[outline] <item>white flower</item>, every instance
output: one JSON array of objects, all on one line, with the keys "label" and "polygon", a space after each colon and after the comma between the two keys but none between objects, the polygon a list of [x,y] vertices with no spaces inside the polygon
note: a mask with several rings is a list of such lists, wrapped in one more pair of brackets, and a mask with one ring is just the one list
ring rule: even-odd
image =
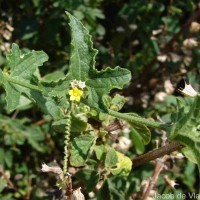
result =
[{"label": "white flower", "polygon": [[78,81],[78,86],[81,90],[82,89],[86,87],[85,82],[81,81]]},{"label": "white flower", "polygon": [[193,88],[190,84],[186,84],[185,82],[185,86],[183,90],[182,88],[177,90],[179,91],[179,92],[186,96],[193,97],[194,97],[198,94]]},{"label": "white flower", "polygon": [[79,81],[75,79],[75,81],[74,79],[71,83],[71,87],[74,88],[78,86],[78,83]]},{"label": "white flower", "polygon": [[74,79],[71,83],[71,87],[73,88],[77,87],[81,89],[85,88],[85,82],[81,81],[79,81],[75,79],[75,81]]}]

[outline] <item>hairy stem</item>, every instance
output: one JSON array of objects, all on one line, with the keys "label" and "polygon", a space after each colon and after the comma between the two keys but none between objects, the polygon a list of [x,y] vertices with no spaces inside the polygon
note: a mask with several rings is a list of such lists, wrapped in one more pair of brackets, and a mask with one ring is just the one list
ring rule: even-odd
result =
[{"label": "hairy stem", "polygon": [[[159,175],[162,170],[164,166],[164,162],[166,161],[166,156],[161,157],[163,158],[159,158],[156,160],[156,164],[153,175],[150,181],[149,182],[148,186],[142,197],[142,200],[147,200],[149,196],[151,191],[154,187],[159,177]],[[162,131],[162,147],[166,145],[167,138],[166,136],[166,132],[164,131]]]},{"label": "hairy stem", "polygon": [[111,110],[109,110],[109,114],[113,116],[124,120],[129,122],[141,125],[145,125],[153,128],[158,128],[166,130],[168,127],[167,125],[159,122],[149,120],[141,117],[125,114],[121,113]]},{"label": "hairy stem", "polygon": [[64,145],[65,143],[64,150],[64,158],[63,171],[64,175],[66,175],[68,170],[68,166],[69,152],[70,135],[71,129],[71,111],[68,111],[66,120],[65,136],[65,138]]},{"label": "hairy stem", "polygon": [[150,193],[158,179],[160,173],[164,165],[163,166],[164,160],[164,158],[159,159],[157,160],[155,169],[151,180],[150,181],[148,186],[143,196],[142,195],[142,200],[147,200],[150,194]]},{"label": "hairy stem", "polygon": [[33,85],[29,83],[24,82],[10,77],[9,76],[4,74],[4,78],[8,81],[17,85],[18,85],[31,89],[42,92],[42,91],[38,86],[34,85]]},{"label": "hairy stem", "polygon": [[137,157],[136,158],[132,160],[133,166],[132,164],[132,168],[134,168],[143,164],[152,160],[155,160],[157,158],[163,157],[163,156],[171,153],[178,150],[182,149],[184,146],[178,143],[174,142],[171,142],[167,144],[166,145],[154,150]]}]

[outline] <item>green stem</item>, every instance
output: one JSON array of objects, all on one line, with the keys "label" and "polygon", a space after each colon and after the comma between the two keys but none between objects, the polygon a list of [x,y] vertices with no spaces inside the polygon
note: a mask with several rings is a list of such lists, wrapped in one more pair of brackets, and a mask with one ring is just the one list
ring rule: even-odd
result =
[{"label": "green stem", "polygon": [[69,110],[66,117],[67,117],[66,120],[65,136],[65,140],[64,142],[65,146],[64,147],[64,159],[63,170],[64,176],[67,173],[68,169],[69,152],[69,150],[70,137],[71,127],[71,111]]},{"label": "green stem", "polygon": [[9,76],[4,74],[4,78],[8,81],[15,84],[25,87],[31,89],[42,92],[42,91],[38,86],[34,85],[24,82],[20,81],[21,80],[14,79],[10,77]]},{"label": "green stem", "polygon": [[130,115],[121,113],[111,110],[109,110],[109,114],[112,116],[122,119],[126,121],[140,125],[145,125],[149,127],[155,128],[159,128],[165,130],[167,129],[168,125],[158,122],[149,120],[141,117],[135,116]]}]

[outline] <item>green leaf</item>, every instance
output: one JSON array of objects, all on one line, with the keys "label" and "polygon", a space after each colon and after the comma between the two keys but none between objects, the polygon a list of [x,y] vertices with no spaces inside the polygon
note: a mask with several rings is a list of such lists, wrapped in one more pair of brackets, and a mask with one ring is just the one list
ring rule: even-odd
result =
[{"label": "green leaf", "polygon": [[54,98],[44,95],[40,92],[27,89],[25,89],[23,88],[24,93],[26,94],[28,98],[32,100],[32,102],[34,102],[45,114],[49,114],[56,120],[62,118],[63,114],[58,104],[54,99]]},{"label": "green leaf", "polygon": [[4,158],[5,162],[8,167],[8,168],[12,168],[11,167],[13,163],[13,155],[11,151],[7,151],[6,153],[5,151],[5,157]]},{"label": "green leaf", "polygon": [[111,148],[108,148],[105,159],[105,166],[106,168],[110,168],[116,166],[116,164],[118,161],[117,153],[116,153],[115,149],[110,147]]},{"label": "green leaf", "polygon": [[116,167],[111,169],[111,173],[114,175],[123,176],[128,176],[131,171],[132,167],[132,162],[129,157],[126,156],[119,152],[117,152],[117,158],[118,160],[116,164]]},{"label": "green leaf", "polygon": [[[7,56],[8,66],[10,69],[9,77],[15,79],[15,80],[19,80],[26,83],[30,83],[33,79],[33,75],[36,71],[38,67],[43,65],[44,62],[48,60],[48,56],[42,51],[33,51],[23,55],[20,50],[17,44],[13,44],[10,52]],[[0,69],[0,77],[2,81],[1,82],[4,86],[7,94],[6,98],[8,109],[9,110],[11,111],[17,108],[20,103],[20,97],[22,93],[21,88],[15,84],[12,83],[8,81],[7,80],[4,76],[3,72]]]},{"label": "green leaf", "polygon": [[[71,128],[71,132],[81,132],[85,131],[87,127],[87,123],[73,116],[72,115]],[[65,132],[66,124],[66,119],[63,119],[56,121],[52,123],[53,129],[58,132]]]},{"label": "green leaf", "polygon": [[71,165],[77,167],[84,166],[84,165],[86,162],[90,152],[93,150],[93,146],[96,140],[96,136],[95,135],[90,133],[91,134],[80,135],[79,137],[75,137],[73,140],[71,144],[70,155],[70,161]]},{"label": "green leaf", "polygon": [[127,185],[129,184],[127,179],[123,180],[123,177],[118,177],[114,176],[116,177],[107,178],[104,182],[103,186],[102,186],[97,194],[97,200],[123,200],[127,199],[125,197]]},{"label": "green leaf", "polygon": [[0,179],[0,194],[2,192],[7,185],[7,181],[5,179],[1,178]]},{"label": "green leaf", "polygon": [[44,134],[39,127],[35,126],[33,126],[29,128],[28,131],[28,135],[27,139],[29,144],[35,149],[38,151],[43,152],[44,152],[45,149],[43,147],[40,143],[41,142],[43,142],[45,138],[44,139]]},{"label": "green leaf", "polygon": [[95,145],[94,148],[95,153],[98,160],[101,160],[106,152],[106,148],[105,145]]},{"label": "green leaf", "polygon": [[[19,108],[24,105],[21,102],[22,97],[29,99],[38,105],[38,107],[42,109],[45,114],[49,114],[55,119],[61,118],[62,114],[54,99],[50,97],[43,95],[41,91],[36,91],[35,89],[29,88],[30,83],[34,82],[38,82],[38,81],[34,74],[38,69],[38,67],[43,65],[44,62],[48,60],[48,56],[42,51],[32,51],[23,55],[22,54],[17,44],[13,44],[11,51],[7,56],[8,64],[10,71],[9,75],[4,73],[0,69],[0,74],[1,82],[4,86],[6,91],[6,99],[9,112],[10,111]],[[38,90],[40,89],[35,85],[31,85]],[[19,80],[23,85],[18,84]],[[14,83],[10,80],[14,80]]]},{"label": "green leaf", "polygon": [[[135,137],[141,138],[144,145],[146,145],[150,142],[151,138],[151,133],[148,127],[144,125],[137,124],[135,123],[129,122],[129,123],[131,126],[132,132],[136,135],[138,135]],[[128,113],[128,115],[136,117],[141,117],[135,113]]]},{"label": "green leaf", "polygon": [[191,191],[193,190],[196,180],[197,182],[197,177],[193,175],[196,173],[196,169],[195,164],[191,162],[188,160],[185,165],[185,169],[184,170],[182,174],[181,172],[181,175],[183,183],[189,187]]},{"label": "green leaf", "polygon": [[[173,126],[170,133],[170,140],[173,140],[178,142],[184,145],[189,148],[192,152],[192,154],[194,157],[198,165],[200,172],[200,140],[199,136],[200,132],[199,130],[200,118],[200,95],[197,95],[194,99],[194,100],[190,106],[190,110],[186,113],[182,112],[178,112]],[[182,110],[184,109],[180,108],[178,108]]]},{"label": "green leaf", "polygon": [[75,176],[76,177],[82,182],[84,182],[85,187],[86,185],[86,190],[87,192],[91,192],[95,187],[98,182],[99,182],[100,176],[99,172],[97,171],[86,169],[82,170],[81,170],[76,173]]},{"label": "green leaf", "polygon": [[144,145],[143,140],[140,134],[136,129],[132,128],[131,129],[130,136],[131,140],[135,147],[137,152],[139,153],[143,153],[145,148]]},{"label": "green leaf", "polygon": [[5,157],[5,152],[3,148],[0,148],[0,164],[4,169],[5,165],[4,159]]},{"label": "green leaf", "polygon": [[26,54],[22,54],[17,44],[12,44],[12,47],[10,52],[7,56],[8,66],[11,70],[10,72],[10,76],[13,77],[20,79],[22,79],[26,81],[31,80],[33,74],[39,66],[42,66],[44,62],[45,62],[49,59],[48,58],[47,54],[42,51],[32,51]]},{"label": "green leaf", "polygon": [[71,53],[69,71],[68,75],[70,79],[77,79],[85,82],[88,90],[88,99],[84,102],[89,106],[98,110],[102,110],[105,112],[106,109],[103,103],[102,99],[103,95],[108,94],[111,90],[115,88],[122,89],[123,86],[129,82],[131,78],[130,73],[128,70],[117,67],[114,69],[108,68],[99,72],[95,68],[95,58],[97,51],[93,49],[93,45],[91,39],[91,37],[88,32],[86,28],[78,20],[68,13],[67,13],[70,23],[69,23],[71,30],[72,39],[71,46]]},{"label": "green leaf", "polygon": [[92,45],[93,46],[91,38],[88,31],[83,25],[83,24],[70,14],[67,11],[66,13],[69,19],[69,25],[71,29],[71,50],[70,63],[68,75],[72,80],[75,79],[85,81],[89,79],[89,76],[95,64],[95,57],[97,53],[97,50],[93,49]]},{"label": "green leaf", "polygon": [[[54,119],[59,119],[62,117],[62,113],[60,108],[57,104],[55,100],[51,97],[43,95],[41,92],[29,89],[30,88],[23,87],[16,84],[13,84],[6,80],[4,77],[2,70],[0,68],[0,78],[2,77],[4,81],[5,90],[7,95],[6,97],[7,105],[9,111],[20,108],[24,106],[24,102],[20,102],[24,99],[25,99],[25,104],[29,102],[29,103],[31,102],[27,100],[27,98],[31,100],[32,102],[36,103],[39,108],[46,114],[50,114]],[[24,96],[21,95],[26,95]]]},{"label": "green leaf", "polygon": [[95,108],[102,111],[103,112],[107,112],[107,109],[104,104],[102,99],[103,95],[108,94],[111,90],[115,88],[122,89],[124,85],[128,84],[131,78],[130,73],[128,70],[117,67],[113,69],[112,69],[108,67],[104,70],[100,71],[92,70],[91,76],[89,80],[85,82],[88,89],[88,98],[86,102],[90,107]]},{"label": "green leaf", "polygon": [[185,147],[185,149],[184,147],[181,151],[185,156],[187,158],[192,162],[196,164],[197,164],[197,161],[193,152],[191,149]]},{"label": "green leaf", "polygon": [[50,73],[44,76],[42,80],[45,82],[56,82],[60,80],[61,79],[65,78],[65,74],[61,71],[56,71],[51,73]]},{"label": "green leaf", "polygon": [[[32,147],[38,151],[43,151],[43,148],[41,142],[45,141],[44,140],[44,134],[38,126],[25,126],[23,120],[13,119],[11,119],[2,115],[0,115],[0,130],[5,133],[4,139],[4,143],[11,146],[15,146],[16,144],[21,145],[27,140],[27,141]],[[7,159],[6,164],[9,165],[11,164],[12,160],[12,155],[6,155],[6,153],[4,153],[4,154]]]},{"label": "green leaf", "polygon": [[99,191],[97,195],[97,200],[113,200],[112,197],[109,186],[109,181],[107,180],[105,180],[103,184],[103,185]]},{"label": "green leaf", "polygon": [[69,70],[67,75],[65,79],[61,80],[57,83],[50,83],[52,84],[42,83],[42,85],[46,88],[49,95],[62,97],[68,92],[71,81],[77,79],[85,82],[87,87],[88,92],[84,91],[87,96],[85,99],[81,98],[83,102],[93,108],[100,111],[106,112],[106,107],[105,107],[102,99],[104,95],[108,94],[111,90],[115,88],[122,89],[124,85],[128,83],[131,78],[130,71],[117,67],[113,69],[107,68],[101,71],[97,71],[95,68],[95,57],[97,53],[97,50],[93,49],[93,45],[91,40],[91,36],[89,34],[87,29],[83,25],[83,24],[74,17],[68,13],[67,14],[69,20],[69,24],[71,31],[71,35],[72,39],[71,44],[71,52]]},{"label": "green leaf", "polygon": [[126,102],[125,97],[118,94],[116,94],[112,99],[110,109],[117,111],[121,110],[125,103]]},{"label": "green leaf", "polygon": [[[28,82],[30,82],[32,78],[34,73],[37,69],[38,67],[44,65],[42,64],[48,60],[48,56],[42,51],[33,51],[23,55],[20,50],[17,44],[13,44],[12,47],[11,51],[7,56],[8,65],[10,69],[10,73],[9,76],[21,81]],[[18,107],[20,101],[20,97],[22,92],[13,84],[7,81],[4,82],[4,83],[7,95],[6,98],[7,103],[8,107],[8,110],[12,111]]]},{"label": "green leaf", "polygon": [[140,135],[140,139],[141,138],[144,145],[146,145],[150,142],[151,138],[151,133],[150,131],[146,126],[142,125],[138,125],[131,123],[130,124],[132,125],[132,129],[131,127],[133,133],[137,135]]},{"label": "green leaf", "polygon": [[7,94],[6,99],[8,110],[11,111],[15,109],[19,105],[20,99],[20,95],[21,95],[15,87],[15,86],[9,83],[4,77],[3,71],[0,68],[0,82],[5,88]]}]

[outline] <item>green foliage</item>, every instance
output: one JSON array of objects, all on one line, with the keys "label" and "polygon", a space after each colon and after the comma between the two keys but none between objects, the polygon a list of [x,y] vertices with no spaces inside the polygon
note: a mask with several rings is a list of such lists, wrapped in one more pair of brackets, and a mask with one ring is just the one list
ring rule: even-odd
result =
[{"label": "green foliage", "polygon": [[114,167],[117,163],[118,161],[117,153],[113,148],[109,148],[106,154],[105,161],[105,167],[110,168]]},{"label": "green foliage", "polygon": [[[54,118],[58,118],[62,115],[60,111],[52,98],[48,97],[42,95],[39,88],[34,85],[30,85],[33,81],[37,83],[39,79],[34,75],[39,66],[41,66],[49,57],[43,52],[36,52],[34,51],[30,53],[23,55],[21,53],[18,46],[15,44],[13,44],[11,52],[7,57],[9,70],[9,73],[3,73],[1,69],[0,72],[1,82],[4,86],[7,94],[6,99],[9,111],[11,111],[19,107],[20,107],[20,98],[22,98],[21,94],[22,95],[29,98],[29,99],[38,104],[39,107],[45,112],[51,114]],[[18,85],[12,83],[12,81],[17,82]],[[27,88],[32,87],[29,89]]]},{"label": "green foliage", "polygon": [[125,156],[121,153],[117,152],[116,155],[117,153],[117,160],[116,167],[112,169],[111,168],[111,173],[114,175],[124,176],[128,176],[132,168],[132,162],[129,157]]},{"label": "green foliage", "polygon": [[[25,120],[9,119],[11,118],[1,115],[0,124],[0,130],[5,134],[4,137],[4,144],[9,146],[22,145],[27,141],[35,150],[40,151],[44,151],[43,147],[40,144],[41,141],[44,141],[44,135],[40,128],[35,126],[24,126]],[[5,157],[6,160],[9,157]],[[2,159],[4,157],[3,155]]]},{"label": "green foliage", "polygon": [[[6,52],[4,44],[11,28],[7,24],[5,30],[1,22],[0,34],[0,65],[5,69],[0,71],[0,83],[6,91],[0,97],[0,145],[0,174],[10,172],[10,179],[14,184],[16,188],[12,190],[9,182],[2,176],[0,180],[0,199],[55,199],[56,191],[47,196],[46,190],[57,184],[55,178],[38,173],[41,163],[56,159],[59,165],[70,165],[73,175],[73,184],[81,187],[86,199],[91,199],[89,192],[96,192],[100,184],[104,184],[95,195],[95,199],[127,199],[140,190],[141,181],[150,178],[152,169],[146,165],[132,171],[132,162],[130,158],[134,158],[137,154],[154,148],[152,141],[158,138],[154,129],[162,129],[167,132],[170,140],[179,142],[187,147],[182,151],[188,159],[200,166],[199,153],[199,95],[193,100],[184,99],[177,104],[173,95],[167,96],[164,102],[160,103],[151,100],[158,91],[164,90],[161,86],[167,75],[176,74],[169,78],[176,83],[179,78],[185,76],[184,70],[190,71],[188,76],[193,83],[199,83],[199,79],[196,73],[199,69],[199,49],[187,49],[182,43],[186,36],[200,38],[193,33],[188,33],[190,29],[183,24],[195,11],[196,3],[192,1],[179,2],[137,1],[133,2],[92,0],[76,1],[63,1],[55,0],[49,1],[33,0],[17,4],[4,2],[2,6],[6,8],[0,15],[14,27],[13,37],[9,42],[17,42],[19,46],[14,43],[6,58],[2,57]],[[194,183],[195,165],[187,161],[181,160],[175,167],[178,172],[171,168],[168,172],[172,177],[182,181],[178,190],[171,191],[162,180],[157,182],[158,190],[164,193],[173,193],[184,192],[185,188],[194,192]],[[83,94],[80,102],[71,102],[69,92],[72,88],[71,82],[75,80],[84,81],[87,86],[82,90]],[[71,134],[67,136],[70,141],[70,145],[64,143],[64,132],[66,131],[67,115],[71,117]],[[119,135],[115,136],[111,127],[124,129],[118,125],[119,118],[125,121],[124,126],[132,132],[121,131]],[[133,146],[123,149],[119,142],[121,135],[131,139]],[[64,12],[66,8],[71,34],[71,41],[70,52],[68,46],[70,33],[66,35],[67,22]],[[166,122],[158,122],[140,116],[144,115],[153,118],[160,116]],[[134,78],[130,87],[123,91],[117,91],[130,83],[132,71]],[[133,105],[125,103],[127,99],[123,96],[133,96]],[[148,95],[148,108],[139,106]],[[183,36],[173,40],[174,36],[180,29]],[[159,55],[168,57],[164,62],[158,59]],[[67,152],[63,164],[63,146]],[[179,111],[170,118],[171,113],[175,111],[178,105]],[[47,54],[42,51],[31,51],[28,49],[43,49]],[[114,67],[116,62],[126,68]],[[93,48],[93,42],[99,53]],[[134,111],[142,115],[133,114]],[[125,113],[120,113],[121,108]],[[111,137],[117,137],[116,141]]]},{"label": "green foliage", "polygon": [[192,156],[188,156],[191,157],[195,157],[190,160],[193,160],[195,159],[198,165],[200,171],[200,150],[199,131],[198,126],[199,128],[200,110],[200,96],[198,95],[197,95],[192,103],[188,112],[184,113],[183,110],[184,102],[179,102],[179,111],[175,117],[174,125],[173,126],[170,135],[170,139],[173,140],[177,141],[183,144],[187,147],[192,151]]},{"label": "green foliage", "polygon": [[89,192],[93,191],[97,183],[99,182],[100,178],[100,173],[94,170],[83,169],[85,170],[81,170],[77,172],[75,176],[82,182],[84,182],[84,184],[86,187],[86,191]]},{"label": "green foliage", "polygon": [[100,72],[95,69],[95,56],[98,51],[93,49],[92,44],[91,37],[88,32],[82,24],[76,19],[67,12],[70,22],[69,24],[71,28],[72,41],[71,44],[71,56],[68,74],[67,74],[66,78],[61,81],[55,85],[54,82],[51,86],[49,83],[48,87],[49,95],[56,96],[64,96],[66,91],[68,91],[69,87],[69,83],[73,80],[77,79],[78,80],[85,81],[88,91],[88,97],[85,103],[89,106],[98,110],[105,111],[106,109],[103,103],[102,97],[110,92],[111,89],[115,88],[122,89],[122,87],[130,81],[131,76],[128,70],[117,67],[113,69],[108,68]]},{"label": "green foliage", "polygon": [[83,166],[86,162],[90,152],[93,150],[93,146],[96,138],[94,134],[90,133],[90,134],[81,135],[78,137],[76,137],[72,140],[70,154],[71,152],[70,158],[70,162],[72,166],[78,167]]},{"label": "green foliage", "polygon": [[[42,51],[38,52],[33,51],[29,53],[23,55],[20,51],[19,47],[15,44],[13,44],[12,47],[11,52],[8,54],[7,59],[8,63],[8,67],[10,71],[9,73],[9,77],[14,78],[18,80],[22,80],[25,82],[30,83],[34,78],[34,74],[39,66],[43,65],[44,62],[48,60],[48,56],[43,52]],[[17,88],[11,84],[4,78],[2,76],[2,83],[3,83],[6,90],[7,95],[6,97],[7,105],[9,110],[12,111],[18,107],[21,93],[23,93],[23,89],[21,92],[20,87]]]}]

